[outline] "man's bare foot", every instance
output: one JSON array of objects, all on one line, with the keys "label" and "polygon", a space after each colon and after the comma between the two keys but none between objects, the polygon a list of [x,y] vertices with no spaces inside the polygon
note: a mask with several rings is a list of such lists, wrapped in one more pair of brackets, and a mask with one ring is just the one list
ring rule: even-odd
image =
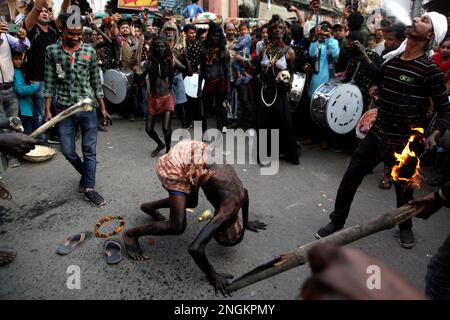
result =
[{"label": "man's bare foot", "polygon": [[123,239],[127,252],[131,259],[138,261],[142,261],[150,259],[149,258],[148,256],[144,255],[142,250],[139,244],[138,239],[137,237],[133,237],[128,235],[128,231],[127,231],[123,233]]},{"label": "man's bare foot", "polygon": [[148,206],[144,205],[142,205],[141,208],[142,211],[152,217],[154,221],[163,221],[167,220],[167,218],[157,210],[155,210]]},{"label": "man's bare foot", "polygon": [[15,259],[17,253],[13,251],[0,251],[0,266],[6,265],[8,263]]}]

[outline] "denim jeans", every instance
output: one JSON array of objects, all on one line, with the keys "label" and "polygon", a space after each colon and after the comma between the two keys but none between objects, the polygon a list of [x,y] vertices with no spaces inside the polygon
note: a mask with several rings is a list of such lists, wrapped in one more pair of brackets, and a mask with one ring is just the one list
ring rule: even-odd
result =
[{"label": "denim jeans", "polygon": [[[37,91],[32,95],[33,105],[33,130],[35,130],[40,127],[43,123],[43,121],[45,114],[45,101],[44,94],[45,82],[43,81],[39,81],[39,87]],[[41,142],[45,141],[45,137],[44,134],[43,134],[36,138]]]},{"label": "denim jeans", "polygon": [[13,87],[9,89],[5,90],[0,90],[0,118],[18,117],[18,111],[19,113],[18,99]]},{"label": "denim jeans", "polygon": [[433,257],[428,265],[428,268],[425,280],[426,282],[425,292],[428,297],[432,299],[439,300],[450,300],[450,235],[449,235]]},{"label": "denim jeans", "polygon": [[[98,122],[96,109],[92,112],[81,112],[63,120],[59,123],[58,127],[61,151],[65,157],[81,175],[80,187],[88,188],[95,188],[96,162],[96,148],[98,128]],[[76,152],[75,141],[76,132],[78,127],[80,127],[82,139],[82,146],[83,162]]]},{"label": "denim jeans", "polygon": [[[401,150],[392,148],[384,144],[375,136],[371,132],[362,140],[352,156],[350,163],[342,179],[337,193],[334,211],[330,215],[331,221],[338,225],[344,225],[349,213],[354,196],[364,177],[370,173],[383,160],[389,169],[395,164],[394,152],[401,152]],[[413,199],[413,189],[403,185],[394,181],[395,192],[396,192],[397,207],[401,207]],[[400,229],[407,229],[412,228],[412,221],[409,219],[399,225]]]}]

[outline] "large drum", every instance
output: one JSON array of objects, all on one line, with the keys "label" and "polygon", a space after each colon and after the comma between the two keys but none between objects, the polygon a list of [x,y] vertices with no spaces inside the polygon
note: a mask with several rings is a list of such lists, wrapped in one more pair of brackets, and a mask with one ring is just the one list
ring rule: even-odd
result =
[{"label": "large drum", "polygon": [[363,97],[361,92],[357,86],[349,83],[341,83],[334,81],[330,81],[323,84],[314,92],[310,107],[310,111],[312,119],[318,126],[330,129],[337,134],[345,134],[355,129],[356,125],[362,114],[363,110]]},{"label": "large drum", "polygon": [[104,80],[103,87],[105,96],[107,100],[114,104],[119,104],[123,102],[127,98],[131,91],[133,84],[134,75],[132,71],[123,67],[118,69],[111,69],[106,71],[103,76]]},{"label": "large drum", "polygon": [[[199,75],[196,73],[193,74],[193,75],[189,77],[185,77],[184,82],[184,83],[186,94],[187,95],[192,98],[197,98],[198,90],[198,85]],[[203,89],[205,82],[203,79],[202,85],[202,89]]]}]

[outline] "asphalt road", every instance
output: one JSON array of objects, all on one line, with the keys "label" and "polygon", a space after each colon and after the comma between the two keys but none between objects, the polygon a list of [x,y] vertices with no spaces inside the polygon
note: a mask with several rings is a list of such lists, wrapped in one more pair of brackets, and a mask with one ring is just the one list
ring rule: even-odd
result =
[{"label": "asphalt road", "polygon": [[[2,199],[0,210],[0,247],[14,248],[18,253],[16,260],[0,269],[0,299],[223,299],[214,295],[214,291],[187,252],[188,246],[203,226],[196,218],[206,209],[212,209],[202,193],[198,207],[194,213],[188,213],[188,227],[182,236],[153,237],[157,243],[151,243],[148,238],[141,238],[141,245],[151,258],[145,262],[135,262],[127,258],[117,265],[106,265],[103,254],[103,239],[95,238],[65,257],[55,254],[55,247],[67,237],[81,231],[93,230],[95,224],[103,215],[124,215],[127,228],[145,223],[150,219],[139,210],[140,203],[167,196],[154,172],[155,158],[149,157],[154,144],[146,135],[142,121],[129,122],[124,120],[116,120],[108,132],[100,132],[97,150],[97,189],[108,201],[104,208],[96,208],[87,203],[77,191],[79,176],[59,152],[51,161],[38,164],[23,161],[22,167],[7,170],[1,181],[8,186],[20,208]],[[338,185],[349,161],[349,155],[330,150],[324,151],[315,146],[303,149],[300,167],[282,161],[278,175],[261,177],[258,165],[234,165],[250,196],[250,216],[268,223],[268,230],[258,233],[249,232],[238,247],[222,248],[213,240],[207,248],[208,257],[217,270],[238,276],[257,266],[312,240],[317,229],[328,222],[328,215],[332,210]],[[447,208],[427,221],[414,220],[417,246],[408,251],[399,247],[394,230],[384,231],[356,242],[352,246],[381,259],[402,275],[419,290],[423,290],[427,263],[450,231],[450,216]],[[395,195],[393,190],[379,190],[378,185],[382,170],[381,166],[366,178],[356,194],[347,226],[362,222],[395,207]],[[285,273],[258,283],[234,293],[233,299],[297,299],[302,284],[309,275],[308,266],[301,266]],[[67,270],[70,265],[80,266],[81,289],[68,290],[66,283],[69,276]],[[431,188],[424,184],[418,195],[430,192]]]}]

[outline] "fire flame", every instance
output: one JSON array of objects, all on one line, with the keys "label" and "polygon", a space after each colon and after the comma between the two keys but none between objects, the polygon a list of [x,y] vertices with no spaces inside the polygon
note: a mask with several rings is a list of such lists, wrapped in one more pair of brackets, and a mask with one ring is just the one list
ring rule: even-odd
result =
[{"label": "fire flame", "polygon": [[[420,187],[420,183],[422,179],[420,164],[420,158],[416,155],[414,151],[410,149],[410,144],[417,138],[423,140],[424,128],[413,128],[412,130],[420,133],[421,135],[416,134],[412,134],[409,139],[407,144],[403,150],[401,154],[397,153],[393,153],[398,163],[392,168],[391,175],[394,181],[403,182],[407,186],[412,187],[416,189]],[[415,171],[413,175],[409,178],[401,177],[400,173],[403,168],[407,163],[417,160]]]}]

